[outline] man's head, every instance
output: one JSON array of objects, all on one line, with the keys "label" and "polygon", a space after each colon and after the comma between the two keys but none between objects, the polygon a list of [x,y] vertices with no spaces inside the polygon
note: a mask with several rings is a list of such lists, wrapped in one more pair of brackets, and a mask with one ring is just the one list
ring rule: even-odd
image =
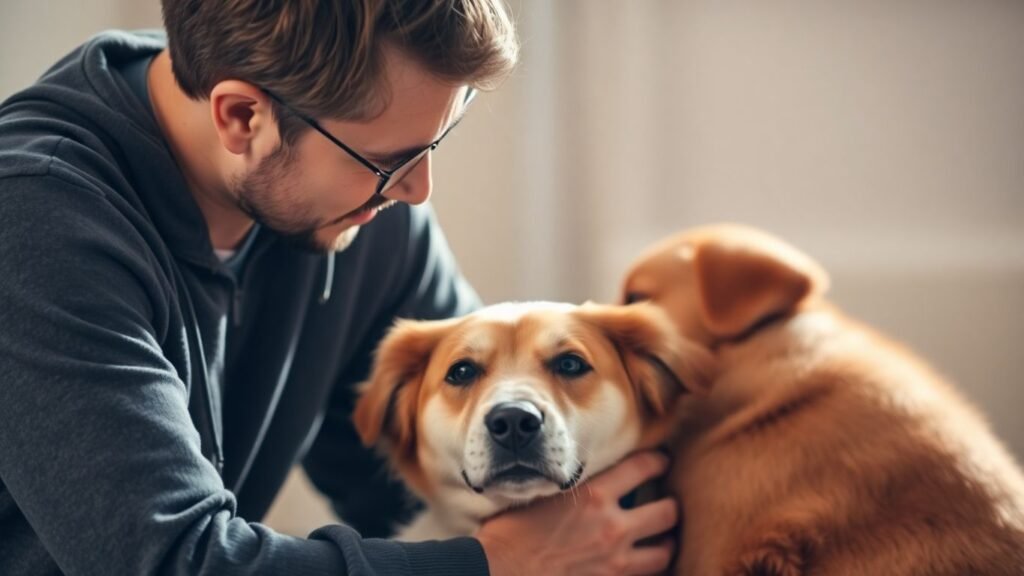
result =
[{"label": "man's head", "polygon": [[[192,99],[208,102],[214,128],[228,159],[221,203],[233,205],[261,223],[314,249],[342,249],[386,200],[422,203],[430,194],[430,160],[427,156],[382,195],[374,195],[382,178],[356,156],[387,173],[408,156],[435,142],[463,113],[469,88],[490,88],[500,81],[516,62],[517,47],[512,26],[500,0],[426,0],[415,2],[396,0],[302,0],[206,2],[199,0],[162,0],[174,75],[181,90]],[[346,152],[327,136],[311,129],[313,123],[351,150]]]}]

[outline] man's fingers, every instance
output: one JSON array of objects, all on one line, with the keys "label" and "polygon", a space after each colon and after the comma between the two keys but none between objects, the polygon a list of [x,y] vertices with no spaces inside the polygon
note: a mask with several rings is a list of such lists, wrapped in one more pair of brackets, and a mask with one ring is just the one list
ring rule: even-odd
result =
[{"label": "man's fingers", "polygon": [[669,462],[666,456],[658,452],[650,451],[635,454],[628,457],[618,464],[595,477],[589,483],[592,488],[617,499],[620,498],[648,480],[663,474],[667,470]]},{"label": "man's fingers", "polygon": [[625,511],[626,523],[629,532],[635,541],[666,532],[675,526],[679,519],[679,512],[677,502],[670,498],[665,498],[641,506],[635,509]]},{"label": "man's fingers", "polygon": [[655,545],[636,547],[628,553],[627,568],[625,574],[638,576],[664,573],[670,564],[675,548],[674,539],[666,538]]}]

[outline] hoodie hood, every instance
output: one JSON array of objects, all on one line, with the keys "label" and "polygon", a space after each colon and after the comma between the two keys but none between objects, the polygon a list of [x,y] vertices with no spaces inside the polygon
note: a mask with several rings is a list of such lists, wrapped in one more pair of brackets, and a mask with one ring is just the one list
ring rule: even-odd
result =
[{"label": "hoodie hood", "polygon": [[[76,163],[76,170],[91,170],[98,182],[118,181],[117,191],[130,191],[123,200],[145,213],[176,257],[212,270],[223,269],[213,251],[204,218],[148,106],[139,100],[118,70],[136,60],[154,56],[166,48],[166,37],[162,31],[125,32],[109,31],[96,36],[53,66],[33,86],[12,96],[5,104],[0,122],[17,121],[21,110],[44,111],[52,118],[65,118],[66,124],[62,137],[78,143],[96,155],[92,162]],[[125,177],[131,179],[132,186],[123,181]]]}]

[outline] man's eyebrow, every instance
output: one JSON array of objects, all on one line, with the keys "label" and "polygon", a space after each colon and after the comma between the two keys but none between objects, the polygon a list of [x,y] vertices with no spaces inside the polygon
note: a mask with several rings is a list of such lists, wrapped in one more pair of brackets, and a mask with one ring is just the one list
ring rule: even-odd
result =
[{"label": "man's eyebrow", "polygon": [[[365,151],[364,156],[369,159],[378,161],[385,164],[391,164],[399,162],[420,152],[432,144],[432,142],[420,145],[394,151],[382,152],[377,152]],[[468,108],[464,108],[439,137],[443,137],[449,132],[464,118]]]}]

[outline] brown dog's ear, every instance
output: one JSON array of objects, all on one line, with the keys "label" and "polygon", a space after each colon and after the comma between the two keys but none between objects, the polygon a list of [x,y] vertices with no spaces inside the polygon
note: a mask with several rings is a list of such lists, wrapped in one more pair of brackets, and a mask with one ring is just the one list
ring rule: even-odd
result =
[{"label": "brown dog's ear", "polygon": [[412,456],[415,452],[416,441],[415,436],[416,427],[417,399],[422,378],[434,349],[440,340],[455,324],[457,320],[427,321],[412,321],[404,320],[397,323],[379,345],[370,379],[361,387],[361,395],[356,404],[352,418],[354,426],[364,445],[371,446],[384,439],[390,451],[397,456]]},{"label": "brown dog's ear", "polygon": [[723,227],[694,241],[694,261],[702,318],[707,328],[718,337],[729,338],[740,336],[764,320],[793,312],[805,300],[826,290],[829,282],[827,275],[821,267],[807,256],[789,245],[769,235],[750,229],[739,227]]},{"label": "brown dog's ear", "polygon": [[692,392],[705,392],[709,388],[713,374],[713,358],[707,349],[683,337],[674,326],[664,310],[653,304],[640,303],[627,306],[584,305],[578,310],[584,319],[598,326],[616,346],[646,417],[645,422],[652,422],[663,416],[670,415],[679,397]]}]

